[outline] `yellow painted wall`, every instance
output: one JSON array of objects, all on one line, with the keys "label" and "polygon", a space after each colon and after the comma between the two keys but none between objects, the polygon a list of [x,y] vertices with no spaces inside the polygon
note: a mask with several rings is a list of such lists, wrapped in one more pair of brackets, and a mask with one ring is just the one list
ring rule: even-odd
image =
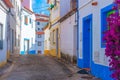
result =
[{"label": "yellow painted wall", "polygon": [[50,51],[50,55],[54,57],[58,56],[56,54],[56,49],[51,49]]},{"label": "yellow painted wall", "polygon": [[4,61],[0,63],[0,67],[2,67],[7,63],[7,59],[6,61]]},{"label": "yellow painted wall", "polygon": [[11,58],[10,57],[10,51],[7,51],[7,59]]},{"label": "yellow painted wall", "polygon": [[44,54],[45,56],[49,56],[50,54],[50,50],[44,50]]}]

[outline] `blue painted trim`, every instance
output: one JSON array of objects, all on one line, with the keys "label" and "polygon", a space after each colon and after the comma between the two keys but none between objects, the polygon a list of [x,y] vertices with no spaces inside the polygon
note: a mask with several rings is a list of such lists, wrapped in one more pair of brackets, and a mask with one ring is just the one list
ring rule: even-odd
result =
[{"label": "blue painted trim", "polygon": [[36,51],[35,50],[31,50],[30,52],[29,50],[29,54],[36,54]]},{"label": "blue painted trim", "polygon": [[23,55],[26,53],[24,51],[20,51],[20,54]]},{"label": "blue painted trim", "polygon": [[25,38],[23,39],[25,40],[29,40],[31,39]]},{"label": "blue painted trim", "polygon": [[[82,31],[84,31],[84,22],[88,20],[92,21],[90,23],[91,24],[90,27],[90,61],[89,65],[90,63],[89,67],[91,68],[92,56],[92,22],[93,22],[92,19],[92,14],[89,15],[84,17],[83,18],[82,22],[83,20],[82,24],[83,22],[82,28],[83,26]],[[81,63],[83,63],[82,65],[83,65],[84,68],[86,68],[85,65],[84,65],[84,61]],[[84,40],[83,40],[82,45],[82,47],[83,47],[84,43]],[[83,52],[84,52],[83,48],[82,49],[82,51],[83,55],[85,54]],[[84,33],[82,36],[82,40],[83,39],[84,39],[83,36],[84,38]],[[84,56],[83,58],[83,61],[84,60]]]},{"label": "blue painted trim", "polygon": [[100,32],[101,36],[101,39],[100,37],[101,41],[100,39],[101,47],[101,48],[105,48],[105,44],[103,44],[105,41],[103,39],[104,34],[103,33],[107,28],[107,21],[106,20],[107,16],[107,12],[108,12],[113,9],[111,8],[116,4],[111,4],[105,7],[106,8],[101,9],[101,34]]},{"label": "blue painted trim", "polygon": [[111,71],[110,71],[109,67],[98,64],[95,64],[92,60],[92,66],[91,71],[92,75],[96,76],[97,77],[102,79],[100,80],[113,80],[110,75],[111,75]]},{"label": "blue painted trim", "polygon": [[[31,50],[31,52],[30,50],[28,54],[36,54],[36,51],[35,50]],[[20,51],[21,56],[22,55],[25,55],[25,51]]]},{"label": "blue painted trim", "polygon": [[[91,74],[101,79],[102,80],[113,80],[110,75],[111,75],[111,71],[110,71],[109,67],[97,64],[95,64],[92,60],[91,65],[92,65],[91,68]],[[79,68],[84,68],[82,64],[83,64],[83,60],[82,59],[78,59],[78,63],[79,67],[78,65]]]}]

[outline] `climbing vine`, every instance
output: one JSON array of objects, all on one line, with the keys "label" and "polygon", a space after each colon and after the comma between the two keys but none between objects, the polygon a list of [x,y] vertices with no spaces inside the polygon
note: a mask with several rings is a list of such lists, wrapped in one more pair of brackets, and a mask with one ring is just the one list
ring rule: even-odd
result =
[{"label": "climbing vine", "polygon": [[115,4],[113,7],[114,12],[112,14],[108,15],[107,20],[107,22],[108,26],[107,24],[108,29],[105,33],[104,40],[105,38],[106,44],[105,54],[109,59],[109,63],[110,61],[109,66],[110,64],[110,68],[112,71],[112,76],[111,74],[112,78],[114,78],[116,80],[120,80],[120,0],[115,0],[114,4]]}]

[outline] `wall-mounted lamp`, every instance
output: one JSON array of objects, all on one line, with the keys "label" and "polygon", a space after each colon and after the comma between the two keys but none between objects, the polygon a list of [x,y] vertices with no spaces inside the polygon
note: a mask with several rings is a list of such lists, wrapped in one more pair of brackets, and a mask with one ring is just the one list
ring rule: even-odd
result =
[{"label": "wall-mounted lamp", "polygon": [[98,2],[96,1],[94,2],[92,2],[93,7],[94,6],[97,6],[98,4]]}]

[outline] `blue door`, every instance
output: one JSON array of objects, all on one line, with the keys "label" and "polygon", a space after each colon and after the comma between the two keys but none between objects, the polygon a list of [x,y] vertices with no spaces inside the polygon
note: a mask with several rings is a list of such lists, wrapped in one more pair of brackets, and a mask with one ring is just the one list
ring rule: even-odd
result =
[{"label": "blue door", "polygon": [[84,18],[83,19],[83,67],[86,68],[90,68],[91,59],[92,45],[92,15],[90,15]]}]

